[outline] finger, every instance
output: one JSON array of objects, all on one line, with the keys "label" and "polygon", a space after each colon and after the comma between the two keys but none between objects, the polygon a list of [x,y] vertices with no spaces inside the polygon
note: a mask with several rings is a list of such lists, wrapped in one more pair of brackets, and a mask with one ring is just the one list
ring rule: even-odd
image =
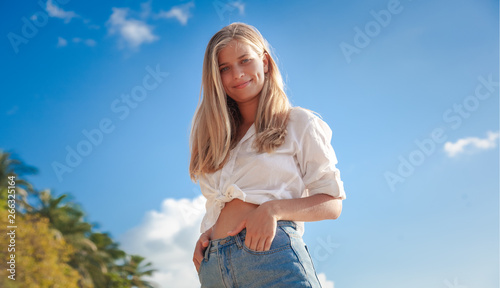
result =
[{"label": "finger", "polygon": [[204,252],[207,248],[203,246],[202,245],[200,242],[198,242],[195,249],[195,254],[194,256],[198,259],[202,259],[204,256]]},{"label": "finger", "polygon": [[228,231],[227,235],[234,236],[236,235],[243,230],[246,226],[246,220],[243,220],[236,228],[230,231]]},{"label": "finger", "polygon": [[264,249],[266,238],[260,238],[257,242],[255,246],[256,246],[256,251],[264,251]]},{"label": "finger", "polygon": [[204,257],[201,257],[198,255],[197,255],[193,257],[193,260],[194,262],[200,264],[203,258]]},{"label": "finger", "polygon": [[275,230],[270,237],[266,238],[265,249],[264,247],[265,251],[271,250],[270,249],[273,241],[274,241],[276,234]]},{"label": "finger", "polygon": [[199,246],[202,251],[207,247],[208,247],[209,242],[208,240],[204,240],[200,239],[198,242]]},{"label": "finger", "polygon": [[245,240],[245,244],[247,248],[252,249],[251,246],[252,245],[252,241],[251,237],[247,237]]},{"label": "finger", "polygon": [[194,264],[197,269],[199,268],[197,267],[199,267],[201,262],[197,259],[194,258],[193,261]]},{"label": "finger", "polygon": [[260,240],[256,239],[253,238],[251,244],[251,249],[255,251],[259,251],[258,248],[258,241]]},{"label": "finger", "polygon": [[199,272],[199,270],[200,264],[196,264],[195,267],[198,274]]},{"label": "finger", "polygon": [[200,243],[198,242],[195,248],[194,254],[195,258],[200,258],[202,255],[202,251]]},{"label": "finger", "polygon": [[199,240],[203,247],[207,247],[210,239],[208,235],[207,234],[203,234],[201,235]]},{"label": "finger", "polygon": [[273,243],[273,238],[267,238],[265,242],[264,249],[264,251],[269,251],[271,247],[272,241]]}]

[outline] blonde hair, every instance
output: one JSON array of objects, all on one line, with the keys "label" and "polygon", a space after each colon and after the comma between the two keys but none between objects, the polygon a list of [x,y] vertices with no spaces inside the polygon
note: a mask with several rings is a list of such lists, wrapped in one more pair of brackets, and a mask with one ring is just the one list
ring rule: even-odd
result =
[{"label": "blonde hair", "polygon": [[288,122],[291,105],[285,92],[282,77],[277,65],[271,55],[270,46],[257,29],[250,25],[236,22],[224,27],[211,38],[206,48],[203,65],[200,98],[192,123],[190,139],[190,145],[191,157],[189,170],[192,181],[197,181],[200,174],[215,172],[223,167],[228,159],[229,153],[237,144],[236,140],[237,132],[242,119],[236,102],[225,93],[221,79],[218,62],[219,52],[233,39],[249,45],[261,57],[268,57],[268,69],[260,96],[255,122],[256,138],[253,144],[259,153],[265,152],[271,153],[284,142],[287,133],[286,128]]}]

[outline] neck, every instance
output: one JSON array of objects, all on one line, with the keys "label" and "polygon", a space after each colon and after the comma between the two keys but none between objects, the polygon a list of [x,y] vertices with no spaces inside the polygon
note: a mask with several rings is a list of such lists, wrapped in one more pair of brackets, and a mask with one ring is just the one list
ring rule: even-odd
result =
[{"label": "neck", "polygon": [[242,125],[251,125],[255,120],[259,102],[259,97],[257,97],[248,102],[238,102],[238,107],[243,119]]}]

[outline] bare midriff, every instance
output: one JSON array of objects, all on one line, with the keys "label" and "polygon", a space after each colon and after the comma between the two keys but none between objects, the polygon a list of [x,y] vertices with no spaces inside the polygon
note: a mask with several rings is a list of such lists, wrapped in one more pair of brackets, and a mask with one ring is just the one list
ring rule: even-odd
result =
[{"label": "bare midriff", "polygon": [[[247,214],[256,209],[259,205],[246,202],[236,198],[231,201],[226,203],[212,229],[212,232],[209,239],[213,240],[220,239],[228,237],[227,232],[235,229],[238,224],[242,221]],[[238,130],[237,141],[235,142],[239,143],[253,123],[247,124],[241,126]]]},{"label": "bare midriff", "polygon": [[219,239],[228,237],[227,232],[232,230],[244,219],[247,214],[256,209],[259,205],[246,202],[239,199],[234,199],[231,201],[226,203],[219,216],[216,223],[213,227],[210,237],[211,240]]}]

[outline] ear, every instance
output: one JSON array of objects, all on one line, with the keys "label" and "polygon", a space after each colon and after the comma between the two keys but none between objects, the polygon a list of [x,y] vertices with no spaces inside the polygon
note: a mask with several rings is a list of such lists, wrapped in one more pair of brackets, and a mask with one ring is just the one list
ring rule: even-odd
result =
[{"label": "ear", "polygon": [[267,52],[264,52],[263,57],[263,63],[264,73],[268,73],[269,69],[269,61]]}]

